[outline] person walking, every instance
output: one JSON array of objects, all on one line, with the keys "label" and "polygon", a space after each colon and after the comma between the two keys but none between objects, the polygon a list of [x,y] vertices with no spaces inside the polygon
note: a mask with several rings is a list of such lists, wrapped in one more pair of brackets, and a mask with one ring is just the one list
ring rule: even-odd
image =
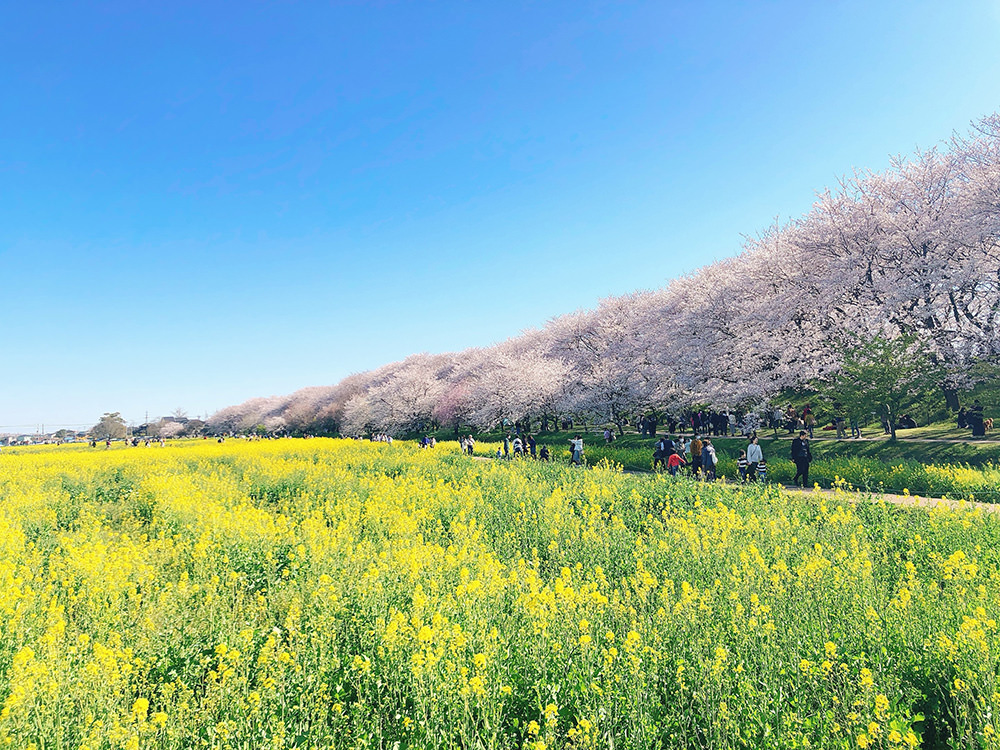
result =
[{"label": "person walking", "polygon": [[681,454],[675,452],[670,454],[667,459],[667,469],[670,475],[676,477],[679,469],[687,463]]},{"label": "person walking", "polygon": [[748,463],[746,450],[741,450],[737,460],[737,470],[739,479],[741,483],[745,483],[747,480]]},{"label": "person walking", "polygon": [[746,459],[748,463],[747,472],[747,479],[750,481],[756,481],[757,477],[757,468],[760,462],[763,461],[763,453],[757,437],[753,436],[748,444],[746,452]]},{"label": "person walking", "polygon": [[[809,465],[812,459],[811,451],[807,434],[803,429],[795,440],[794,438],[791,445],[791,457],[796,466],[796,473],[793,479],[793,484],[803,487],[808,486],[808,479]],[[800,485],[798,481],[801,476],[802,484]]]}]

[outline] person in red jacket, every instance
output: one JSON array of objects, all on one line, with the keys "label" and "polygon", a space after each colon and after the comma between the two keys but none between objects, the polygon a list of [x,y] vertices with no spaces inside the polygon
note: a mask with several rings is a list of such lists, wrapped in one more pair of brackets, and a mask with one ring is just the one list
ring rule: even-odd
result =
[{"label": "person in red jacket", "polygon": [[676,476],[678,471],[681,466],[685,466],[687,463],[681,455],[675,452],[669,455],[667,459],[667,469],[671,476]]}]

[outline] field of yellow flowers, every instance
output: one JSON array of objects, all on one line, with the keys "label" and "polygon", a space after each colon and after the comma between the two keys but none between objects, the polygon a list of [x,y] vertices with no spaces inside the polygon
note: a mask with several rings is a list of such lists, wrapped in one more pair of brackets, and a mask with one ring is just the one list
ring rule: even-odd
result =
[{"label": "field of yellow flowers", "polygon": [[434,449],[316,439],[241,443],[194,442],[104,451],[77,446],[0,453],[0,748],[530,748],[997,748],[1000,701],[1000,517],[975,510],[907,509],[815,493],[785,494],[775,487],[712,486],[656,475],[630,476],[605,465],[592,470],[524,462],[473,461],[446,443]]}]

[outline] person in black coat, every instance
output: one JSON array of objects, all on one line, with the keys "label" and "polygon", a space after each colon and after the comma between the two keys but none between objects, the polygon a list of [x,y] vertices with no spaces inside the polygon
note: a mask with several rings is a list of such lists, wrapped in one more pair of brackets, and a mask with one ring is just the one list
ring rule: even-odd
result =
[{"label": "person in black coat", "polygon": [[985,437],[985,419],[983,407],[977,399],[968,415],[968,423],[972,430],[972,437]]},{"label": "person in black coat", "polygon": [[801,486],[807,487],[809,482],[808,477],[809,465],[812,459],[810,446],[806,431],[799,431],[798,437],[793,440],[791,446],[791,457],[796,466],[796,473],[793,479],[793,484],[799,485],[798,479],[802,477],[802,482]]}]

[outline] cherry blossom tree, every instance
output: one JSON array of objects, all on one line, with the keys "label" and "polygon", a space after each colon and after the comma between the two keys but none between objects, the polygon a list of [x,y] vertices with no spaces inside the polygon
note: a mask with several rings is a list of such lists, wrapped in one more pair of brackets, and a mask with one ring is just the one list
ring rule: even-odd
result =
[{"label": "cherry blossom tree", "polygon": [[238,431],[264,423],[302,432],[316,425],[350,434],[378,430],[399,433],[444,423],[490,428],[502,423],[541,419],[543,427],[558,411],[615,424],[619,431],[636,415],[651,409],[703,404],[748,406],[761,403],[786,388],[834,378],[843,365],[844,341],[905,339],[927,356],[946,394],[972,382],[969,372],[1000,363],[1000,113],[981,120],[969,134],[952,137],[950,145],[895,159],[885,172],[857,172],[819,195],[808,214],[746,239],[741,255],[709,265],[654,292],[640,292],[604,300],[595,309],[567,314],[495,346],[442,355],[423,354],[345,379],[334,386],[304,389],[286,397],[253,400],[220,411],[210,419],[213,429]]}]

